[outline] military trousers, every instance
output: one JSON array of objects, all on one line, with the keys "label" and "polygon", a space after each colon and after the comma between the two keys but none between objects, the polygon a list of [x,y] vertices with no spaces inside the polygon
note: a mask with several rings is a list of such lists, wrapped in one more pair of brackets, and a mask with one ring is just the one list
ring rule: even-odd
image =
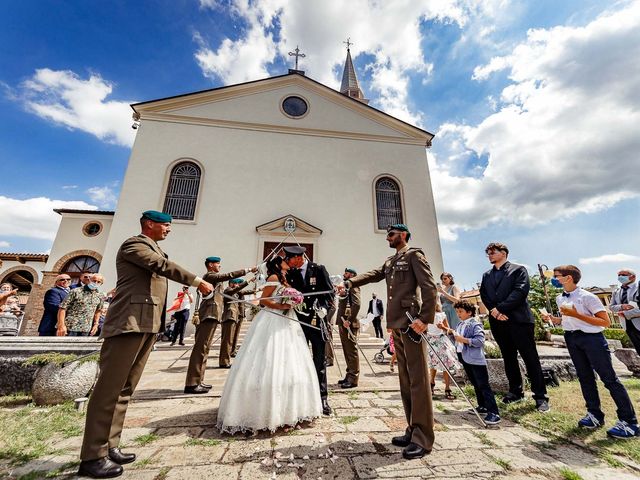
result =
[{"label": "military trousers", "polygon": [[400,329],[393,329],[393,336],[398,365],[398,370],[401,395],[407,423],[406,433],[411,436],[411,442],[415,443],[429,451],[432,449],[434,441],[434,421],[432,399],[429,379],[427,346],[424,340],[419,343],[414,342],[409,336]]},{"label": "military trousers", "polygon": [[204,381],[206,365],[212,340],[219,322],[217,319],[209,318],[205,318],[196,326],[194,346],[191,353],[185,382],[185,386],[196,386]]},{"label": "military trousers", "polygon": [[232,320],[222,321],[221,328],[221,336],[219,358],[219,367],[228,367],[231,363],[231,358],[233,339],[235,333],[236,325],[235,321]]},{"label": "military trousers", "polygon": [[346,371],[345,380],[350,383],[358,386],[359,374],[360,370],[358,348],[356,343],[358,338],[359,328],[351,326],[351,332],[354,338],[350,338],[349,331],[340,321],[338,326],[341,343],[346,365]]},{"label": "military trousers", "polygon": [[232,343],[231,346],[231,351],[233,354],[237,353],[238,349],[238,341],[241,328],[242,324],[244,320],[243,318],[240,318],[236,324],[235,326]]},{"label": "military trousers", "polygon": [[156,334],[132,332],[105,338],[101,350],[99,363],[100,367],[99,375],[88,403],[86,417],[84,436],[81,451],[81,460],[92,460],[108,456],[108,449],[118,447],[128,405],[143,372],[148,358],[156,339]]}]

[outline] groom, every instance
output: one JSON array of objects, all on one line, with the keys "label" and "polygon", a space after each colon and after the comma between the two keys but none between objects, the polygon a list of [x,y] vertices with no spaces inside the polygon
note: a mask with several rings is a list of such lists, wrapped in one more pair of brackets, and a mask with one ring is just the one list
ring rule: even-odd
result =
[{"label": "groom", "polygon": [[[316,292],[334,290],[327,269],[322,265],[310,262],[303,256],[307,248],[300,246],[284,246],[285,260],[290,268],[287,274],[287,281],[292,287],[305,294]],[[303,325],[302,327],[306,340],[311,343],[313,360],[315,368],[317,373],[324,415],[330,415],[331,409],[327,400],[328,395],[325,350],[325,339],[320,331],[314,328],[310,328]],[[305,296],[304,303],[305,307],[303,312],[296,311],[299,321],[319,328],[321,322],[326,322],[324,318],[319,318],[314,308],[315,301],[318,308],[323,307],[327,312],[333,303],[333,293]]]}]

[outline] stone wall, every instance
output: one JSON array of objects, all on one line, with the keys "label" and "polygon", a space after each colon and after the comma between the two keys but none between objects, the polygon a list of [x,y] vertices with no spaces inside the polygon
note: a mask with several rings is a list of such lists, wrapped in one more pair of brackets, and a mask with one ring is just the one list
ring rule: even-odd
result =
[{"label": "stone wall", "polygon": [[55,282],[55,277],[59,274],[56,272],[43,272],[43,279],[41,284],[34,284],[31,291],[28,302],[26,306],[23,321],[21,327],[20,335],[27,336],[38,336],[37,330],[44,310],[43,303],[44,296],[47,290],[53,287]]}]

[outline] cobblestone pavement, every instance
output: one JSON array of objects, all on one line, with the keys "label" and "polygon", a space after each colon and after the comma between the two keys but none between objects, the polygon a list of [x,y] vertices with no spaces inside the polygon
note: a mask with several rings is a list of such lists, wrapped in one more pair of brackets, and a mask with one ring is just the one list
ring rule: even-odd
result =
[{"label": "cobblestone pavement", "polygon": [[[139,456],[135,463],[126,466],[123,478],[132,480],[193,479],[350,479],[399,478],[477,479],[524,480],[576,478],[587,480],[640,478],[640,473],[624,469],[614,469],[587,451],[572,445],[555,442],[517,425],[504,421],[499,428],[484,429],[474,416],[467,413],[467,405],[461,400],[446,401],[438,389],[435,397],[436,443],[431,454],[419,460],[407,461],[402,459],[400,449],[390,445],[391,437],[402,433],[406,424],[397,385],[397,377],[389,371],[388,364],[374,364],[376,377],[362,361],[363,378],[358,390],[342,391],[334,384],[340,376],[336,365],[330,369],[330,382],[334,383],[330,398],[333,414],[288,432],[278,431],[275,435],[261,434],[253,437],[220,435],[214,427],[221,389],[228,370],[217,368],[217,350],[213,348],[207,372],[207,381],[215,386],[210,394],[195,396],[184,395],[182,391],[189,347],[172,347],[162,344],[152,355],[135,397],[128,411],[122,443]],[[76,461],[82,437],[74,437],[58,444],[60,454],[32,462],[13,471],[13,479],[32,472],[57,470],[72,479],[77,466],[62,467],[67,463]],[[380,349],[379,340],[364,338],[365,354],[371,359]]]}]

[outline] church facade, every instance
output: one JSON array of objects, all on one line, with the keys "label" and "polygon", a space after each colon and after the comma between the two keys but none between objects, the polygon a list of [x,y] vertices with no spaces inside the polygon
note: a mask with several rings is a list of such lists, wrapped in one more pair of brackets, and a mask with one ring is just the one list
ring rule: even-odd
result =
[{"label": "church facade", "polygon": [[[222,271],[256,265],[281,244],[299,243],[306,246],[312,260],[325,264],[331,274],[341,274],[347,266],[362,272],[379,266],[391,252],[385,238],[387,224],[406,223],[412,231],[411,245],[422,247],[436,276],[442,271],[442,258],[426,151],[434,135],[368,106],[359,88],[349,51],[340,93],[292,69],[288,74],[251,82],[140,103],[132,105],[138,129],[115,212],[59,210],[63,218],[44,271],[42,291],[48,288],[46,279],[65,269],[74,258],[95,259],[108,289],[116,285],[115,257],[122,240],[138,233],[140,212],[150,209],[166,211],[174,217],[171,235],[160,245],[170,258],[200,275],[204,271],[204,258],[214,255],[222,257]],[[32,308],[30,325],[25,334],[37,327],[37,309]],[[363,300],[368,300],[372,291],[384,291],[382,285],[365,289]],[[172,284],[169,294],[174,294],[180,286]],[[29,303],[38,301],[39,294],[33,295]]]}]

